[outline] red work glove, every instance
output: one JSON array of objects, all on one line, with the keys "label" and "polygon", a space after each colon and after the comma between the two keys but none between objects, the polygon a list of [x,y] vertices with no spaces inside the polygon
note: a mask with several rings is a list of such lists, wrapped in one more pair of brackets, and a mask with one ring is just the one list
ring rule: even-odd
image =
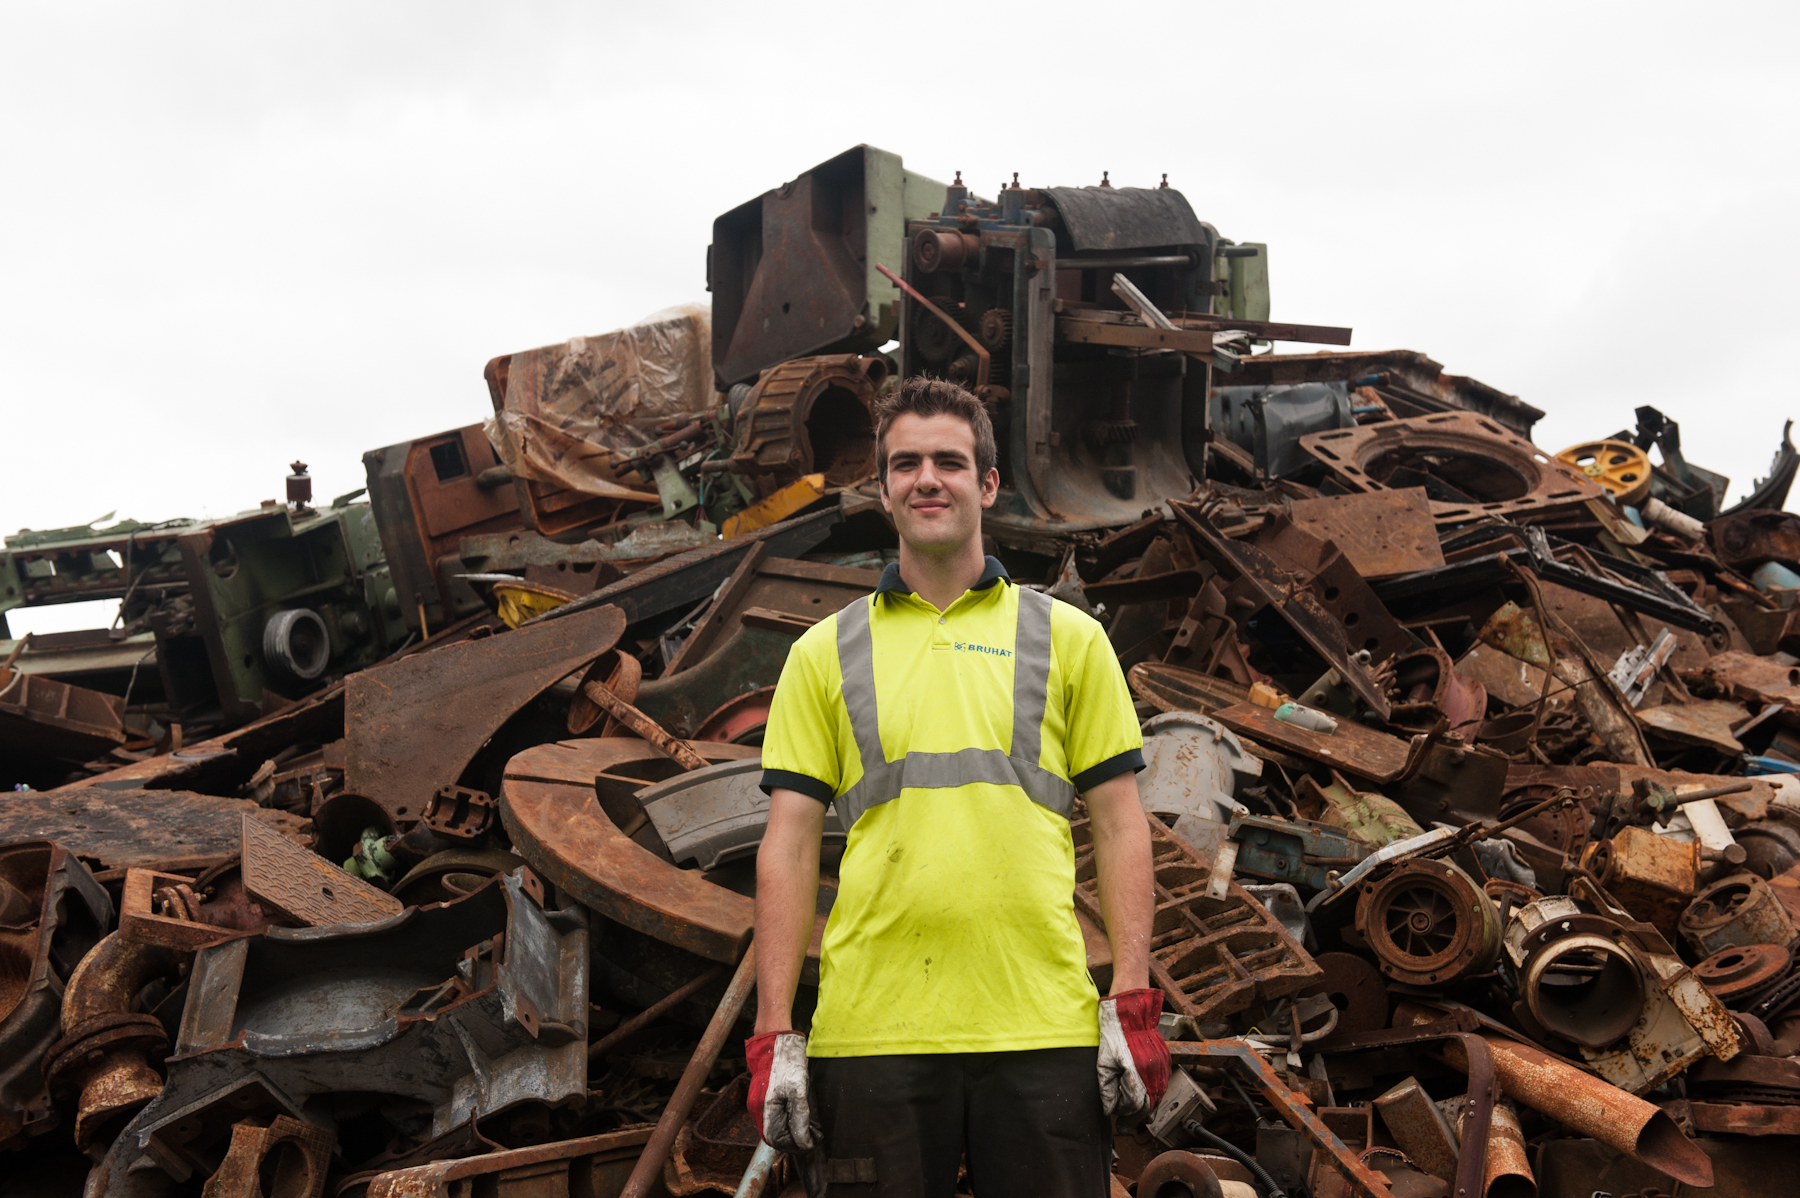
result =
[{"label": "red work glove", "polygon": [[[788,1154],[812,1149],[816,1142],[812,1117],[805,1034],[792,1031],[759,1034],[745,1041],[751,1081],[747,1105],[765,1142]],[[1165,1049],[1164,1082],[1167,1078],[1167,1054]]]},{"label": "red work glove", "polygon": [[1153,1110],[1167,1089],[1171,1068],[1171,1054],[1157,1027],[1164,997],[1158,989],[1139,989],[1102,999],[1099,1005],[1099,1040],[1098,1071],[1105,1113],[1127,1118],[1146,1115]]}]

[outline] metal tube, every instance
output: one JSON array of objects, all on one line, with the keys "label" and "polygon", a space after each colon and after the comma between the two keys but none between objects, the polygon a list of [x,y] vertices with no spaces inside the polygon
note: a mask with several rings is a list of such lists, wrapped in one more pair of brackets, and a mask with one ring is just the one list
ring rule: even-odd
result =
[{"label": "metal tube", "polygon": [[636,1015],[625,1021],[588,1047],[588,1058],[590,1063],[601,1059],[622,1040],[658,1019],[678,1005],[725,975],[725,966],[717,965],[681,986]]},{"label": "metal tube", "polygon": [[647,1198],[659,1182],[663,1164],[729,1034],[739,1018],[755,985],[755,948],[753,943],[745,953],[714,1015],[619,1198]]},{"label": "metal tube", "polygon": [[782,1154],[766,1142],[759,1141],[758,1146],[735,1194],[735,1198],[758,1198],[767,1188],[775,1164]]},{"label": "metal tube", "polygon": [[1132,256],[1088,258],[1058,257],[1055,264],[1057,270],[1096,269],[1118,270],[1145,267],[1188,267],[1193,265],[1193,259],[1186,254],[1176,255]]},{"label": "metal tube", "polygon": [[[1704,1189],[1714,1184],[1712,1162],[1698,1146],[1685,1137],[1669,1115],[1656,1106],[1537,1049],[1494,1034],[1482,1035],[1492,1054],[1503,1094],[1563,1123],[1572,1130],[1627,1154],[1676,1180]],[[1397,1026],[1428,1023],[1441,1017],[1438,1012],[1404,1001],[1396,1007],[1394,1021]],[[1449,1047],[1444,1058],[1453,1066],[1467,1072],[1467,1058],[1460,1043]]]}]

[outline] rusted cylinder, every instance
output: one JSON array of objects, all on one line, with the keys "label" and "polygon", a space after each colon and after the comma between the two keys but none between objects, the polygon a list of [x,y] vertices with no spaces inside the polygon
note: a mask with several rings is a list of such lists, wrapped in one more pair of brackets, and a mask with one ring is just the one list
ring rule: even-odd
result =
[{"label": "rusted cylinder", "polygon": [[[1641,1017],[1645,1001],[1644,983],[1637,963],[1623,947],[1602,935],[1572,934],[1552,941],[1528,957],[1521,984],[1532,1014],[1544,1028],[1574,1042],[1596,1048],[1608,1045],[1628,1033]],[[1561,970],[1571,964],[1579,966],[1583,972],[1574,975]]]},{"label": "rusted cylinder", "polygon": [[[1538,1190],[1527,1156],[1522,1129],[1515,1109],[1507,1101],[1496,1102],[1492,1110],[1487,1141],[1487,1154],[1482,1187],[1482,1198],[1536,1198]],[[1468,1129],[1469,1109],[1466,1103],[1458,1114],[1458,1135],[1464,1135]]]},{"label": "rusted cylinder", "polygon": [[1223,1192],[1220,1182],[1213,1170],[1194,1153],[1182,1150],[1173,1150],[1157,1156],[1143,1170],[1137,1182],[1136,1198],[1222,1198]]},{"label": "rusted cylinder", "polygon": [[[1679,1181],[1702,1188],[1713,1185],[1713,1164],[1703,1151],[1683,1135],[1670,1116],[1652,1104],[1531,1047],[1492,1033],[1482,1037],[1490,1048],[1504,1095],[1555,1119],[1572,1130],[1623,1152]],[[1415,1026],[1440,1020],[1442,1012],[1404,1001],[1397,1006],[1393,1022],[1396,1027]],[[1452,1043],[1443,1054],[1450,1065],[1467,1072],[1467,1062],[1460,1045]]]},{"label": "rusted cylinder", "polygon": [[974,256],[979,253],[980,243],[978,237],[950,230],[928,229],[915,234],[913,250],[914,263],[921,274],[932,274],[939,270],[958,271]]}]

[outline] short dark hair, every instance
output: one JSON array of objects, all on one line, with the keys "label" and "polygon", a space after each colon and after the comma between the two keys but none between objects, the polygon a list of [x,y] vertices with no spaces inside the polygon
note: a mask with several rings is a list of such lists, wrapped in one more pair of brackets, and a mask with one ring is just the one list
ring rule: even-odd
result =
[{"label": "short dark hair", "polygon": [[888,464],[885,443],[886,432],[895,419],[908,413],[921,416],[950,415],[966,421],[971,427],[975,440],[975,464],[978,477],[982,478],[997,465],[997,450],[992,422],[984,404],[974,394],[952,381],[925,375],[909,377],[897,388],[877,398],[872,408],[876,421],[876,447],[878,476],[884,487]]}]

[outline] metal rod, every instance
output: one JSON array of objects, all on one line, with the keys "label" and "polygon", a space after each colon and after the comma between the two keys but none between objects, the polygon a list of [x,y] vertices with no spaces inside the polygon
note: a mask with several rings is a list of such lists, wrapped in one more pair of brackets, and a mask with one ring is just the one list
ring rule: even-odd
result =
[{"label": "metal rod", "polygon": [[615,719],[648,743],[653,748],[673,760],[685,770],[704,769],[708,763],[686,743],[675,737],[650,717],[617,695],[597,680],[589,680],[582,685],[581,693]]},{"label": "metal rod", "polygon": [[753,943],[745,953],[714,1015],[619,1198],[647,1198],[657,1186],[664,1162],[727,1038],[742,1012],[755,986],[755,949]]},{"label": "metal rod", "polygon": [[735,1198],[758,1198],[767,1189],[775,1163],[780,1159],[781,1152],[765,1142],[759,1141],[758,1146],[735,1194]]},{"label": "metal rod", "polygon": [[590,1062],[601,1059],[622,1040],[658,1019],[679,1004],[726,975],[726,966],[717,965],[681,986],[617,1027],[589,1046],[588,1057]]},{"label": "metal rod", "polygon": [[945,324],[978,355],[978,366],[976,384],[977,392],[988,383],[990,364],[990,354],[975,337],[918,291],[883,265],[876,263],[876,269]]},{"label": "metal rod", "polygon": [[1055,264],[1057,270],[1098,269],[1118,270],[1145,267],[1189,267],[1194,264],[1192,257],[1182,255],[1134,256],[1090,258],[1058,257]]}]

